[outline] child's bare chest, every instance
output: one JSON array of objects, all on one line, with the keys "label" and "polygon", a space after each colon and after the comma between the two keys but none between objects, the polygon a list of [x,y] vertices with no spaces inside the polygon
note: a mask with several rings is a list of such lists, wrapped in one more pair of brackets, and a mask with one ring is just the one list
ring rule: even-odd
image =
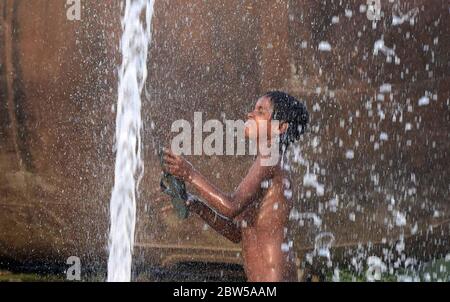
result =
[{"label": "child's bare chest", "polygon": [[276,227],[281,227],[287,220],[291,206],[291,201],[286,198],[283,186],[280,182],[273,182],[267,189],[263,190],[259,200],[248,208],[239,216],[236,219],[240,224],[243,229],[247,228],[260,229],[260,230],[269,229],[273,230]]}]

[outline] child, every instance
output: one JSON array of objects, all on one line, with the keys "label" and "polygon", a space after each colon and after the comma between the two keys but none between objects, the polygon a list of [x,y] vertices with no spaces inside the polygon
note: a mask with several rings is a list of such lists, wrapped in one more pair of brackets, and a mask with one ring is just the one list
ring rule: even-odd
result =
[{"label": "child", "polygon": [[[292,96],[280,91],[272,91],[260,98],[257,102],[253,111],[248,114],[248,119],[245,130],[246,138],[256,138],[257,144],[261,144],[264,136],[269,144],[274,143],[278,138],[280,157],[275,165],[263,165],[263,156],[259,151],[253,164],[235,192],[228,194],[221,191],[212,184],[186,160],[182,157],[175,155],[169,150],[164,150],[164,161],[165,171],[190,184],[198,193],[200,198],[190,194],[186,201],[189,209],[197,214],[214,229],[230,240],[236,243],[242,242],[244,266],[248,281],[255,282],[265,282],[296,281],[296,270],[294,260],[288,248],[283,248],[287,243],[286,233],[289,216],[292,206],[292,198],[289,176],[281,165],[284,152],[290,143],[296,141],[304,132],[309,121],[309,115],[304,105]],[[276,125],[275,132],[272,124]]]}]

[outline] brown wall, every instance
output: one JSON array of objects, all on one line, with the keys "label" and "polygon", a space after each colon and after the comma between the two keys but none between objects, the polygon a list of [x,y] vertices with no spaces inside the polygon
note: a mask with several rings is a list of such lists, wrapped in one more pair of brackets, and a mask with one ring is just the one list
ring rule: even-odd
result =
[{"label": "brown wall", "polygon": [[[210,231],[201,231],[203,224],[197,220],[179,222],[171,212],[161,211],[168,201],[158,190],[159,166],[153,152],[155,139],[168,143],[171,122],[181,118],[192,120],[194,111],[204,112],[204,118],[219,118],[223,112],[228,119],[242,119],[258,97],[269,89],[282,89],[304,99],[311,113],[311,129],[300,142],[303,157],[325,187],[325,196],[317,196],[314,189],[301,187],[306,167],[296,163],[298,190],[296,207],[301,212],[311,211],[319,214],[323,220],[322,229],[334,231],[338,245],[350,245],[360,242],[380,242],[384,238],[396,240],[403,231],[407,237],[415,223],[424,237],[430,224],[439,225],[449,220],[448,180],[450,176],[448,162],[450,124],[449,103],[449,20],[447,1],[402,1],[399,7],[382,0],[385,15],[375,29],[358,7],[366,1],[349,1],[343,6],[336,1],[198,1],[156,0],[148,87],[149,95],[144,102],[145,131],[144,136],[146,169],[139,206],[138,246],[169,244],[185,246],[236,248]],[[114,114],[111,110],[116,100],[120,29],[120,1],[85,1],[81,21],[70,22],[66,19],[64,3],[58,0],[5,0],[0,6],[0,255],[20,259],[47,257],[58,259],[73,255],[104,259],[107,236],[109,199],[113,177],[113,156]],[[232,190],[244,174],[250,160],[239,158],[190,158],[207,175],[226,190]],[[382,37],[400,59],[400,65],[386,62],[386,55],[373,55],[374,43]],[[420,9],[414,24],[392,25],[392,13],[406,12],[414,8]],[[311,236],[306,228],[293,223],[297,250],[311,246]],[[394,210],[407,213],[407,226],[402,228],[394,226]],[[418,107],[418,101],[428,91],[437,96],[428,106]],[[392,83],[392,92],[384,94],[384,101],[376,101],[383,83]],[[328,41],[332,46],[331,52],[320,52],[316,49],[321,41]],[[338,197],[339,209],[335,214],[327,208],[329,200]],[[355,158],[349,161],[345,156],[347,148],[355,151]],[[389,141],[380,141],[380,131],[388,133]],[[412,123],[413,129],[405,133],[405,123]],[[339,16],[339,24],[331,24],[332,16]],[[352,9],[352,17],[345,17],[345,9]],[[151,120],[157,125],[155,131],[149,130]],[[393,208],[388,208],[391,198],[396,199]],[[348,219],[351,213],[355,214],[355,222]],[[448,250],[448,241],[443,241],[443,248]]]}]

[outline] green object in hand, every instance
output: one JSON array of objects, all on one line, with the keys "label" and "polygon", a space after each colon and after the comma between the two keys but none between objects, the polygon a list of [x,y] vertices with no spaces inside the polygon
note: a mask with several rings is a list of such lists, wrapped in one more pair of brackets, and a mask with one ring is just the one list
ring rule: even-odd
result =
[{"label": "green object in hand", "polygon": [[178,179],[172,175],[168,173],[164,173],[164,174],[161,180],[160,186],[164,193],[172,197],[172,204],[179,218],[184,219],[188,217],[189,213],[188,209],[186,205],[187,195],[184,182]]},{"label": "green object in hand", "polygon": [[[171,197],[172,197],[172,204],[177,214],[180,219],[187,219],[189,215],[189,210],[186,204],[188,197],[186,190],[186,187],[184,182],[169,173],[164,172],[160,184],[160,186],[163,192]],[[163,166],[163,154],[160,149],[160,155],[161,163]]]}]

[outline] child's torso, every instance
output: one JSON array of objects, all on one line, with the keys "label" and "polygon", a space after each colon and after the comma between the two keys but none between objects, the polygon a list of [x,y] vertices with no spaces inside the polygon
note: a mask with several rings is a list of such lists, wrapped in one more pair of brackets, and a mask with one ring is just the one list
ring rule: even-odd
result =
[{"label": "child's torso", "polygon": [[280,171],[269,181],[262,184],[263,190],[261,194],[257,197],[260,201],[256,202],[242,213],[237,219],[240,223],[242,230],[242,236],[243,254],[246,272],[250,281],[265,281],[268,276],[273,276],[268,279],[279,279],[278,281],[294,280],[295,265],[292,253],[289,248],[289,242],[287,228],[289,219],[289,215],[292,207],[292,193],[289,179]]}]

